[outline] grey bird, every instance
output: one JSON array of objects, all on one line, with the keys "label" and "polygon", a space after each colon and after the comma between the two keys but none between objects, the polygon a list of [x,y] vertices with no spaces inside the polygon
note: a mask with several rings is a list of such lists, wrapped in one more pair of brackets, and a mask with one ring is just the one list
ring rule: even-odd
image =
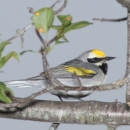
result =
[{"label": "grey bird", "polygon": [[[114,59],[116,57],[108,57],[103,51],[96,49],[92,49],[94,50],[89,50],[83,53],[76,58],[67,62],[64,63],[56,67],[50,69],[54,77],[60,82],[66,86],[74,87],[79,86],[79,82],[85,87],[98,86],[102,84],[103,84],[106,78],[108,69],[108,65],[107,61]],[[47,87],[47,82],[45,77],[44,72],[39,75],[40,76],[32,77],[27,79],[12,81],[5,81],[6,86],[9,87],[15,86],[16,87],[36,87],[41,88],[43,89]],[[87,96],[93,92],[92,90],[78,91],[77,90],[73,91],[71,90],[67,91],[63,90],[55,90],[55,89],[51,91],[51,94],[56,95],[59,97],[70,99],[73,98],[78,99]],[[57,85],[54,81],[53,84]]]}]

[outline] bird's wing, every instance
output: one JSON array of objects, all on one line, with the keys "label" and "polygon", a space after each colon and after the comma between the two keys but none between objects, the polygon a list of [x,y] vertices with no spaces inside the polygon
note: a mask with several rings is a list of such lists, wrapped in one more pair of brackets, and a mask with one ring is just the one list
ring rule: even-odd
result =
[{"label": "bird's wing", "polygon": [[87,77],[91,78],[97,74],[97,69],[99,69],[97,66],[87,62],[83,62],[76,59],[77,60],[72,60],[58,66],[53,68],[51,68],[51,71],[56,78],[73,78],[73,74],[76,74],[77,76],[87,78]]}]

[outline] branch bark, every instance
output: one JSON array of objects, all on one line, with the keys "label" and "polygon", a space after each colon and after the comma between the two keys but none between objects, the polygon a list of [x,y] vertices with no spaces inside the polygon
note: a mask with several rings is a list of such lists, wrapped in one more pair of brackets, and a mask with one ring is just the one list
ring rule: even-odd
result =
[{"label": "branch bark", "polygon": [[[127,23],[128,33],[128,37],[127,50],[127,63],[126,74],[129,78],[130,76],[130,13],[128,10],[128,16]],[[126,97],[126,101],[129,106],[130,106],[130,82],[128,82],[127,85]]]},{"label": "branch bark", "polygon": [[19,119],[24,120],[29,120],[45,122],[63,123],[74,124],[103,124],[108,126],[117,125],[115,126],[124,125],[130,125],[130,110],[128,109],[127,108],[127,104],[118,102],[108,103],[104,102],[92,101],[87,101],[73,102],[69,102],[49,101],[38,101],[38,100],[28,107],[23,109],[24,110],[13,113],[0,113],[0,117],[3,118]]}]

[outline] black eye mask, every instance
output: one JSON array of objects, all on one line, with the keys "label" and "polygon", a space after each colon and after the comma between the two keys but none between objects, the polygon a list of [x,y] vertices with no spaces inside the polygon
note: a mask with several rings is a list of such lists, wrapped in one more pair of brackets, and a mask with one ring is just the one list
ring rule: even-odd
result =
[{"label": "black eye mask", "polygon": [[89,59],[88,60],[87,58],[88,62],[93,63],[97,63],[104,59],[105,58],[95,58],[97,57]]}]

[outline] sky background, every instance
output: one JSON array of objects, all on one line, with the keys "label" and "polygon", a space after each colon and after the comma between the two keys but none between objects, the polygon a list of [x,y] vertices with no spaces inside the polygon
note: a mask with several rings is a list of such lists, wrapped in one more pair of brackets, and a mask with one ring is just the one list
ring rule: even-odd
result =
[{"label": "sky background", "polygon": [[[126,61],[127,39],[127,22],[112,23],[104,22],[104,23],[91,20],[94,18],[119,18],[127,16],[127,10],[124,8],[114,0],[68,0],[68,6],[59,14],[71,14],[73,17],[73,22],[76,22],[84,20],[86,21],[93,22],[93,25],[77,30],[67,33],[66,36],[70,43],[66,43],[56,46],[52,52],[50,52],[47,57],[51,68],[64,62],[72,59],[76,57],[82,53],[87,50],[94,49],[99,49],[104,51],[108,56],[113,56],[117,58],[109,62],[109,66],[108,75],[107,79],[105,83],[110,83],[119,79],[123,77],[125,73],[126,67]],[[27,7],[32,7],[36,10],[45,7],[49,7],[57,0],[40,0],[36,1],[28,0],[12,0],[10,1],[0,0],[0,34],[2,34],[0,37],[0,41],[6,40],[14,36],[17,29],[21,29],[23,28],[32,22],[30,18],[33,15],[29,13]],[[13,80],[23,79],[39,75],[43,70],[41,57],[39,54],[31,53],[27,53],[20,57],[20,64],[14,59],[10,60],[2,70],[5,72],[0,74],[0,81],[4,81]],[[20,120],[6,119],[0,118],[1,125],[0,126],[0,130],[46,130],[50,127],[51,123],[38,122],[34,121],[26,121]],[[25,33],[25,37],[24,48],[21,48],[21,43],[20,38],[17,38],[11,42],[14,43],[5,48],[4,55],[11,51],[15,51],[19,53],[24,50],[32,49],[38,51],[41,45],[41,44],[34,31],[33,27]],[[93,100],[109,102],[113,102],[117,98],[119,102],[125,102],[126,85],[122,88],[117,90],[108,91],[104,92],[94,92],[83,100]],[[94,130],[105,130],[107,126],[99,125],[77,125],[61,124],[57,130],[71,130],[77,129],[87,130],[85,129]],[[16,96],[23,97],[27,96],[34,92],[39,91],[35,88],[28,88],[24,89],[12,88]],[[59,100],[57,97],[49,94],[45,94],[36,98],[42,100]],[[49,40],[56,35],[56,31],[50,31],[49,36]],[[117,129],[120,130],[126,130],[130,129],[130,127],[126,126],[122,126]],[[53,24],[58,25],[61,24],[56,18]],[[55,10],[62,5],[63,1],[55,7]]]}]

